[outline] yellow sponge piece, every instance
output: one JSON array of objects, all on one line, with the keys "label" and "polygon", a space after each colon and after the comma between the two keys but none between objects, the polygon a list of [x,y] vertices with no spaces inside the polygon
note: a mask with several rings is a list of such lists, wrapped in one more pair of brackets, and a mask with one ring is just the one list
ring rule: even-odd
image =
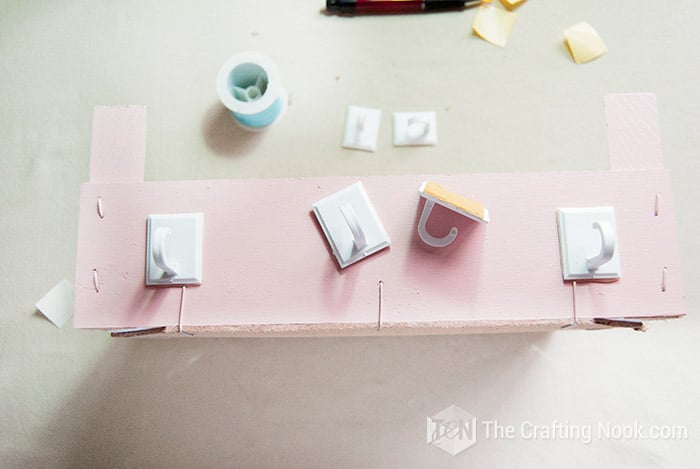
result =
[{"label": "yellow sponge piece", "polygon": [[605,54],[608,50],[606,46],[594,28],[588,22],[580,22],[568,28],[564,31],[566,44],[573,58],[576,63],[584,63],[589,62]]},{"label": "yellow sponge piece", "polygon": [[516,14],[494,5],[485,4],[480,6],[474,18],[472,26],[474,33],[483,39],[497,46],[504,47],[506,44],[514,24],[516,18]]},{"label": "yellow sponge piece", "polygon": [[526,1],[524,0],[500,0],[501,4],[503,4],[508,10],[512,10],[516,8]]},{"label": "yellow sponge piece", "polygon": [[452,192],[441,186],[432,182],[427,181],[422,184],[419,190],[422,196],[435,201],[436,203],[462,214],[476,221],[489,223],[489,214],[487,209],[480,203],[460,195]]}]

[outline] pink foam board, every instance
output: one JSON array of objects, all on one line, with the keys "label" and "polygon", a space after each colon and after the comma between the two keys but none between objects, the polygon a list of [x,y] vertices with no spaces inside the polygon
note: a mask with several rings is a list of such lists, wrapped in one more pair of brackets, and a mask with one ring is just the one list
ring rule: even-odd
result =
[{"label": "pink foam board", "polygon": [[663,162],[658,115],[657,96],[652,93],[636,93],[632,94],[612,94],[604,96],[607,126],[608,146],[611,169],[616,170],[663,169]]},{"label": "pink foam board", "polygon": [[[348,323],[376,323],[379,309],[378,282],[383,281],[382,322],[389,323],[484,321],[570,320],[573,316],[572,285],[562,282],[555,211],[560,207],[611,205],[616,208],[623,278],[614,284],[578,285],[577,317],[651,317],[683,314],[684,308],[669,175],[664,171],[454,175],[450,176],[381,176],[360,178],[392,240],[392,247],[340,271],[311,212],[312,203],[353,183],[359,178],[268,179],[161,182],[122,184],[87,184],[82,187],[75,319],[77,328],[147,327],[177,324],[181,290],[144,287],[146,215],[157,213],[204,212],[203,285],[188,289],[183,325],[201,326]],[[457,226],[460,232],[456,242],[444,249],[429,248],[417,237],[416,226],[423,202],[416,190],[426,178],[482,202],[490,209],[492,223],[480,225],[441,207],[435,209],[427,227],[438,236]],[[107,215],[100,219],[93,207],[99,195]],[[659,214],[655,217],[655,193],[663,193]],[[661,292],[661,276],[665,266],[669,288]],[[93,270],[99,275],[99,293],[94,288]]]},{"label": "pink foam board", "polygon": [[[91,182],[81,188],[79,243],[76,278],[75,325],[83,328],[172,327],[179,322],[180,288],[145,287],[146,216],[151,213],[204,212],[204,269],[202,286],[188,288],[181,324],[205,333],[244,334],[291,334],[302,332],[349,335],[365,333],[379,325],[390,333],[465,331],[475,328],[497,330],[503,326],[525,330],[557,327],[594,318],[641,318],[674,317],[684,314],[683,290],[669,174],[663,170],[654,94],[605,96],[612,172],[385,176],[350,178],[269,179],[161,182],[142,182],[145,144],[145,109],[140,107],[100,107],[94,113]],[[613,205],[616,210],[623,277],[616,283],[577,283],[575,305],[572,284],[562,282],[556,222],[556,208]],[[359,180],[363,182],[391,238],[393,246],[344,270],[338,268],[311,210],[312,203]],[[443,236],[454,225],[461,230],[455,243],[445,248],[431,248],[421,242],[415,228],[423,202],[416,190],[427,179],[486,204],[493,220],[489,225],[478,224],[437,206],[427,226],[434,235]]]},{"label": "pink foam board", "polygon": [[93,119],[93,137],[91,153],[90,182],[97,183],[141,182],[144,178],[146,120],[146,106],[99,106],[95,108]]}]

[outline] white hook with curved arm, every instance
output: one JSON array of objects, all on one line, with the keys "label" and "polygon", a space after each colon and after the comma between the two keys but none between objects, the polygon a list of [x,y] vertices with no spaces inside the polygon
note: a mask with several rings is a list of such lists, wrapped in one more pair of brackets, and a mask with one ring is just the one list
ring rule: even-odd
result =
[{"label": "white hook with curved arm", "polygon": [[172,234],[172,230],[167,227],[161,227],[156,229],[153,235],[153,240],[151,244],[153,260],[158,267],[163,271],[165,276],[170,277],[175,277],[177,273],[173,266],[168,262],[166,254],[166,239]]},{"label": "white hook with curved arm", "polygon": [[349,266],[389,246],[391,242],[361,182],[357,182],[312,204],[313,211],[335,256],[341,269]]},{"label": "white hook with curved arm", "polygon": [[448,234],[442,237],[436,237],[430,234],[427,230],[427,222],[435,205],[435,201],[430,199],[426,199],[418,224],[418,232],[421,239],[427,244],[435,248],[445,247],[451,244],[456,238],[458,234],[458,227],[452,227],[448,233]]},{"label": "white hook with curved arm", "polygon": [[393,115],[393,122],[394,126],[393,135],[393,142],[395,146],[437,145],[437,121],[435,112],[395,112]]},{"label": "white hook with curved arm", "polygon": [[150,214],[147,219],[146,259],[146,286],[156,286],[201,285],[202,273],[203,213],[184,213],[182,214]]},{"label": "white hook with curved arm", "polygon": [[355,211],[350,203],[346,203],[339,206],[340,211],[347,224],[350,229],[353,236],[353,243],[356,251],[363,251],[368,245],[367,237],[359,221]]},{"label": "white hook with curved arm", "polygon": [[592,224],[592,227],[600,232],[601,242],[601,249],[598,255],[588,258],[587,257],[586,266],[589,271],[593,272],[597,270],[612,259],[614,254],[617,241],[616,231],[611,223],[604,221],[597,221]]},{"label": "white hook with curved arm", "polygon": [[565,281],[572,280],[600,280],[613,281],[621,278],[621,269],[619,240],[614,207],[603,207],[560,208],[557,212],[557,220],[561,260],[562,276]]},{"label": "white hook with curved arm", "polygon": [[441,186],[429,181],[425,181],[418,190],[420,195],[426,200],[418,224],[418,232],[421,239],[430,246],[439,248],[448,246],[455,240],[458,234],[458,228],[453,225],[447,234],[441,237],[437,237],[430,234],[427,229],[427,223],[433,209],[436,204],[440,205],[450,210],[477,222],[484,223],[489,223],[489,211],[482,204],[452,192]]}]

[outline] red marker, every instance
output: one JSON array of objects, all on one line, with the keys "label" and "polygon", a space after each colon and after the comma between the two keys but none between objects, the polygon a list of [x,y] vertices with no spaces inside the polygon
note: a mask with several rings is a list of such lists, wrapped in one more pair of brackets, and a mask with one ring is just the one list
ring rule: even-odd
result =
[{"label": "red marker", "polygon": [[482,2],[479,0],[464,1],[446,0],[353,0],[326,0],[326,10],[328,13],[349,14],[388,14],[411,13],[452,10],[460,10],[470,6],[474,6]]}]

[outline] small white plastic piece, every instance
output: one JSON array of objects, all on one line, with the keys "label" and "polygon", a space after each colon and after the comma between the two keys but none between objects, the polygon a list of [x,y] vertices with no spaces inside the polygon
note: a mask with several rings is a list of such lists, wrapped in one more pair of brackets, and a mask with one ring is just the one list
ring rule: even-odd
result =
[{"label": "small white plastic piece", "polygon": [[433,145],[437,145],[437,124],[435,112],[395,112],[393,115],[393,142],[395,146],[406,146]]},{"label": "small white plastic piece", "polygon": [[366,108],[354,106],[349,106],[346,115],[344,137],[342,146],[347,148],[356,149],[367,151],[375,151],[377,147],[377,143],[381,116],[381,111],[377,109]]},{"label": "small white plastic piece", "polygon": [[202,281],[202,255],[203,213],[190,213],[187,214],[149,215],[147,221],[146,285],[166,285],[170,286],[191,285],[199,285]]},{"label": "small white plastic piece", "polygon": [[317,202],[312,205],[314,213],[318,220],[336,258],[342,269],[389,246],[391,242],[362,184],[358,182]]},{"label": "small white plastic piece", "polygon": [[616,228],[614,207],[594,207],[592,208],[564,208],[558,210],[558,224],[563,280],[598,279],[619,279],[621,275],[619,249]]}]

